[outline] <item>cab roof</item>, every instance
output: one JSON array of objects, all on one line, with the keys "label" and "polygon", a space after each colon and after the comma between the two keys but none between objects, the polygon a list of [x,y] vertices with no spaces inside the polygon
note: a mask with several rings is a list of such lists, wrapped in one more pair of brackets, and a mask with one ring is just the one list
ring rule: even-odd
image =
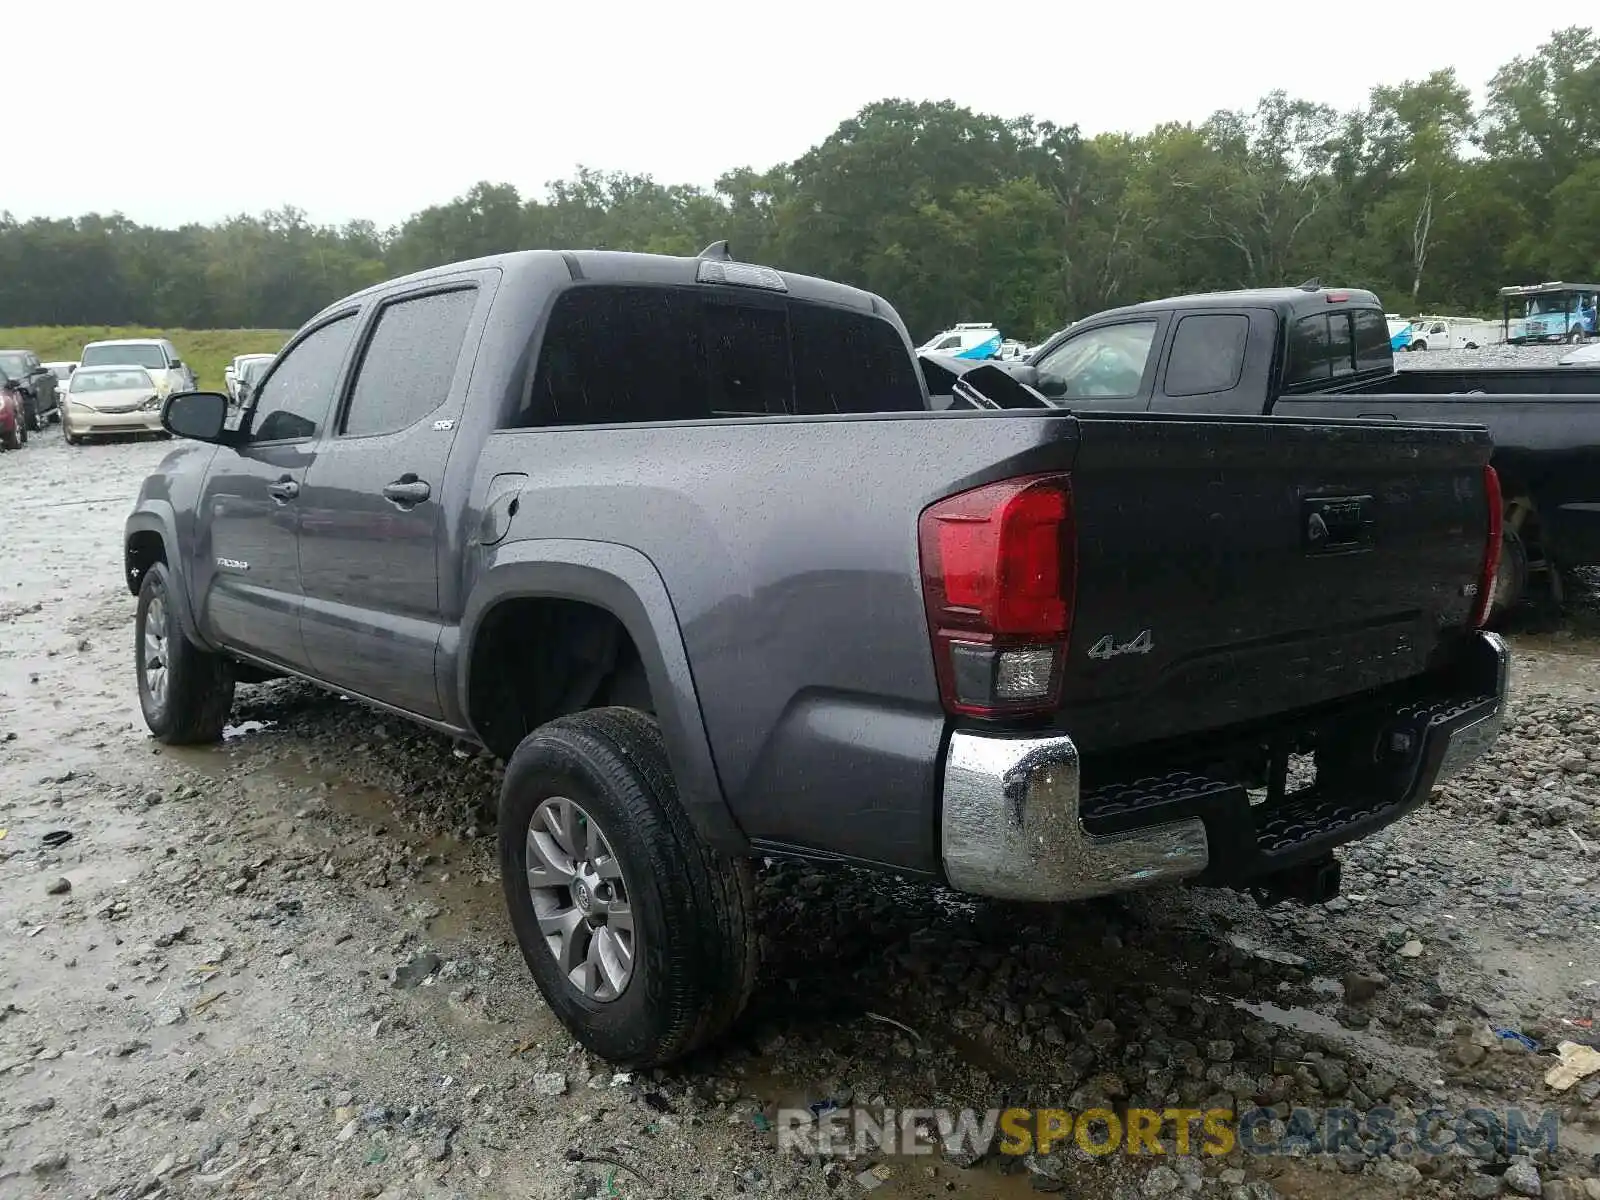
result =
[{"label": "cab roof", "polygon": [[[606,250],[529,250],[510,252],[442,265],[376,284],[327,306],[318,316],[376,295],[436,279],[444,279],[472,270],[499,269],[508,276],[546,272],[559,262],[571,280],[617,284],[704,286],[739,286],[704,282],[699,275],[701,264],[709,260],[750,267],[758,265],[713,255],[710,248],[697,257],[677,256]],[[836,282],[784,271],[775,271],[790,298],[825,303],[890,317],[894,311],[886,302],[871,293]]]},{"label": "cab roof", "polygon": [[1114,316],[1203,308],[1208,309],[1227,307],[1271,309],[1286,317],[1327,309],[1329,305],[1382,309],[1376,293],[1361,289],[1321,287],[1308,285],[1298,287],[1259,288],[1192,294],[1139,303],[1097,313],[1092,319],[1096,322]]}]

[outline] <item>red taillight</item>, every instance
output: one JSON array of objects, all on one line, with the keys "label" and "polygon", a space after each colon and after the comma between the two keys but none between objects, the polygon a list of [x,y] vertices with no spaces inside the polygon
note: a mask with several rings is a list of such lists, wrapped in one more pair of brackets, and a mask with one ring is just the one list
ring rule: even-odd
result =
[{"label": "red taillight", "polygon": [[1484,490],[1488,511],[1488,529],[1476,600],[1471,619],[1474,627],[1481,628],[1486,624],[1492,607],[1495,581],[1502,546],[1503,526],[1503,499],[1497,473],[1492,466],[1485,465],[1483,469]]},{"label": "red taillight", "polygon": [[1348,292],[1329,292],[1324,296],[1327,303],[1340,303],[1347,302],[1350,298]]},{"label": "red taillight", "polygon": [[919,541],[926,608],[942,700],[947,710],[981,717],[1050,711],[1058,700],[1072,618],[1076,565],[1076,535],[1070,484],[1067,475],[1038,475],[1001,481],[943,499],[924,510],[919,521]]}]

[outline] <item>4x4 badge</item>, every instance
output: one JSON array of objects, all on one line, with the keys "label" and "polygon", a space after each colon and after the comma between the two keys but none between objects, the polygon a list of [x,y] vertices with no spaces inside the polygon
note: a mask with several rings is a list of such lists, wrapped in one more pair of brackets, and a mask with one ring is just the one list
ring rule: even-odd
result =
[{"label": "4x4 badge", "polygon": [[1093,644],[1087,653],[1091,659],[1103,660],[1126,654],[1148,654],[1153,648],[1153,638],[1150,629],[1145,629],[1127,643],[1117,643],[1111,635],[1105,635]]}]

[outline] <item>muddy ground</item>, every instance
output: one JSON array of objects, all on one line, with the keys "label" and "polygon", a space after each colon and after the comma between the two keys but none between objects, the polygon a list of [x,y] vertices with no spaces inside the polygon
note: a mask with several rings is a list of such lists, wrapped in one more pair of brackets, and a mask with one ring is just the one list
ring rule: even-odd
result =
[{"label": "muddy ground", "polygon": [[[1261,908],[1242,894],[1175,890],[1052,911],[979,903],[850,873],[771,865],[761,875],[764,976],[751,1010],[725,1047],[670,1072],[624,1077],[575,1048],[533,989],[503,916],[488,821],[499,769],[480,754],[292,681],[242,688],[226,742],[212,749],[167,751],[146,736],[131,674],[134,601],[122,585],[120,534],[137,483],[167,450],[158,443],[67,448],[54,431],[0,460],[0,1008],[0,1196],[785,1197],[1221,1196],[1233,1198],[1509,1194],[1600,1200],[1600,1075],[1557,1095],[1542,1083],[1556,1042],[1595,1040],[1600,995],[1600,608],[1591,594],[1566,615],[1532,614],[1515,634],[1514,718],[1496,754],[1405,822],[1345,852],[1345,896],[1323,909]],[[885,1156],[868,1147],[852,1162],[777,1153],[778,1106],[1092,1105],[1393,1108],[1404,1137],[1312,1156],[1092,1157],[1068,1145],[1028,1156]],[[1454,1124],[1465,1108],[1557,1113],[1558,1147],[1510,1160],[1504,1144]],[[1417,1115],[1435,1106],[1444,1118],[1431,1155],[1414,1152]]]}]

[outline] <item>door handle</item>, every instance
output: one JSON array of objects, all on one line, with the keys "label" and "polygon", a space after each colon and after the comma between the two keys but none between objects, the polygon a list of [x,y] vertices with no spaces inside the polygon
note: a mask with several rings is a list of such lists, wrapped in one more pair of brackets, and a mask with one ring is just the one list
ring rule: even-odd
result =
[{"label": "door handle", "polygon": [[267,485],[267,493],[281,503],[295,499],[300,493],[300,484],[292,478],[285,477]]},{"label": "door handle", "polygon": [[431,489],[428,483],[419,479],[415,474],[409,473],[385,486],[381,491],[384,498],[403,508],[413,507],[427,500],[431,494]]}]

